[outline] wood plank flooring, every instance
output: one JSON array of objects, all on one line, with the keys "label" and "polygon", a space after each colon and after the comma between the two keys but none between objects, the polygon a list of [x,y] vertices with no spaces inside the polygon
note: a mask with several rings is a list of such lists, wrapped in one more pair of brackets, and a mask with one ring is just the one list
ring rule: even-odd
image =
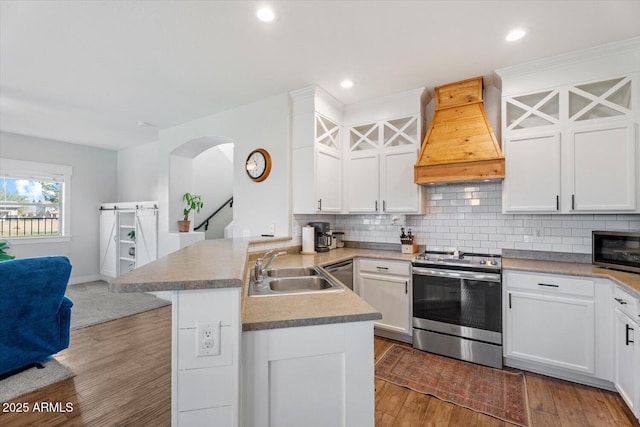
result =
[{"label": "wood plank flooring", "polygon": [[[35,402],[71,402],[74,411],[65,413],[0,413],[0,427],[39,426],[124,426],[147,427],[170,426],[171,388],[170,382],[171,356],[171,307],[163,307],[158,309],[71,332],[71,348],[62,352],[56,357],[76,373],[75,377],[18,398],[12,402],[29,403],[32,408]],[[617,394],[529,373],[525,373],[533,427],[560,426],[639,426]],[[376,379],[376,426],[510,426],[503,421]],[[376,337],[374,345],[376,357],[381,356],[394,341]]]}]

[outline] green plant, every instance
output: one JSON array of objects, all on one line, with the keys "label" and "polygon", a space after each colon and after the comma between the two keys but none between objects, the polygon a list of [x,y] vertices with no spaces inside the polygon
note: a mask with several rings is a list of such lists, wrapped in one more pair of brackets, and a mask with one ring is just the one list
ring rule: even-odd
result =
[{"label": "green plant", "polygon": [[136,239],[135,230],[131,230],[127,235],[131,240],[135,242]]},{"label": "green plant", "polygon": [[201,208],[203,207],[203,203],[201,199],[201,195],[196,195],[188,192],[183,195],[183,199],[187,206],[183,211],[184,217],[184,221],[188,221],[189,213],[190,215],[191,210],[195,210],[196,213],[199,213]]},{"label": "green plant", "polygon": [[0,240],[0,261],[4,261],[13,259],[16,257],[8,254],[4,251],[9,248],[10,248],[10,244],[5,240]]}]

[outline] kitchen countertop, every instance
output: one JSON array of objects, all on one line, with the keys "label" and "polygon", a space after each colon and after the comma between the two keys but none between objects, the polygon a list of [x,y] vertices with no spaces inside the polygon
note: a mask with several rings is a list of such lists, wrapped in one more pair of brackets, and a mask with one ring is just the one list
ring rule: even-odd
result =
[{"label": "kitchen countertop", "polygon": [[[289,240],[291,238],[249,238],[245,239],[221,239],[201,241],[166,256],[113,280],[110,285],[111,292],[142,292],[242,287],[242,322],[244,331],[372,320],[381,319],[381,314],[350,290],[346,288],[340,292],[248,297],[248,273],[253,263],[247,263],[249,255],[248,250],[251,244]],[[343,248],[313,255],[291,254],[277,257],[271,267],[283,267],[325,265],[358,256],[364,257],[410,261],[413,256],[394,251],[347,248]]]},{"label": "kitchen countertop", "polygon": [[510,258],[502,258],[502,266],[503,270],[519,270],[555,274],[560,274],[591,277],[609,279],[620,284],[635,293],[636,297],[640,299],[640,274],[633,273],[614,270],[597,267],[591,264],[575,263],[569,262],[543,261],[526,259]]},{"label": "kitchen countertop", "polygon": [[244,283],[244,275],[247,258],[247,251],[250,245],[291,240],[291,237],[264,237],[260,236],[237,239],[225,239],[203,240],[161,258],[151,263],[138,268],[131,272],[111,280],[110,291],[118,293],[204,289],[234,287],[242,287]]},{"label": "kitchen countertop", "polygon": [[[382,319],[381,314],[353,292],[346,288],[341,292],[334,292],[286,295],[248,297],[248,285],[243,291],[243,300],[242,315],[243,331],[247,331],[288,327]],[[294,254],[279,256],[274,261],[270,268],[321,266],[356,257],[362,257],[410,261],[413,256],[393,251],[347,248],[341,248],[328,252],[311,255]]]}]

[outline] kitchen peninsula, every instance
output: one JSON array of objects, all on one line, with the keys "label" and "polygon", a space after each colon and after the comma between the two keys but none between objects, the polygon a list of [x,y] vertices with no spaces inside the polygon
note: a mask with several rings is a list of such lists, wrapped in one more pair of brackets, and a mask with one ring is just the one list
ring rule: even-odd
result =
[{"label": "kitchen peninsula", "polygon": [[[334,293],[264,297],[247,297],[248,259],[251,245],[265,241],[246,239],[203,240],[113,280],[112,292],[139,292],[172,291],[172,425],[207,425],[226,426],[295,423],[305,416],[305,425],[374,425],[373,321],[381,318],[380,314],[346,288]],[[290,255],[276,259],[276,266],[317,265],[355,256],[355,249],[342,249],[314,256]],[[214,343],[219,334],[219,349],[198,357],[202,330],[212,330]],[[359,255],[411,258],[396,252],[358,250]]]}]

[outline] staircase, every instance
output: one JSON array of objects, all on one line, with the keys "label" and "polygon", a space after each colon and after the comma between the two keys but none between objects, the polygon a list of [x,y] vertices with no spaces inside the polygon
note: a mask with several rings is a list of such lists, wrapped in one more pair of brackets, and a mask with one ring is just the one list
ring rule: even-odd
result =
[{"label": "staircase", "polygon": [[233,219],[233,197],[231,197],[215,210],[204,220],[198,225],[194,227],[194,231],[205,231],[205,239],[218,239],[226,237],[225,229],[229,226]]}]

